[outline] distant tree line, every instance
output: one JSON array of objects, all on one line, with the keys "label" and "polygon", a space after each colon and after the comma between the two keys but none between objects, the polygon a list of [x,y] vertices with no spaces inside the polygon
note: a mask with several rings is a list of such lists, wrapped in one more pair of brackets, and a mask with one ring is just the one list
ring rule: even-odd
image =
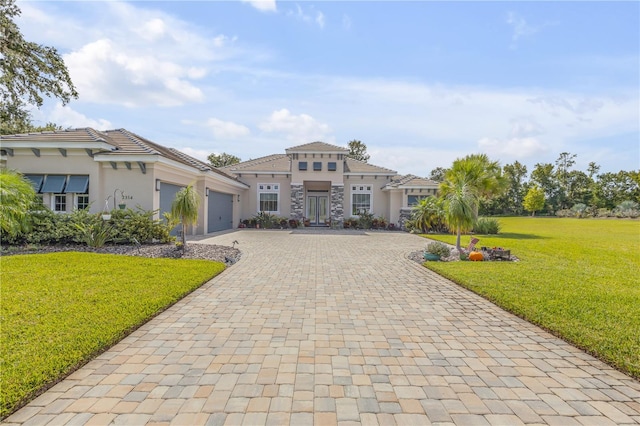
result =
[{"label": "distant tree line", "polygon": [[[529,193],[529,205],[535,205],[540,199],[540,191],[544,196],[544,202],[538,205],[538,214],[554,215],[576,207],[595,216],[599,209],[612,210],[624,202],[640,203],[640,170],[599,173],[600,167],[594,162],[590,162],[586,172],[574,169],[576,155],[563,151],[554,163],[537,163],[530,175],[526,166],[517,161],[502,167],[502,177],[506,182],[505,189],[492,197],[481,197],[478,211],[482,215],[522,215],[534,210],[525,207],[525,199]],[[439,167],[431,171],[429,178],[442,183],[448,169]]]}]

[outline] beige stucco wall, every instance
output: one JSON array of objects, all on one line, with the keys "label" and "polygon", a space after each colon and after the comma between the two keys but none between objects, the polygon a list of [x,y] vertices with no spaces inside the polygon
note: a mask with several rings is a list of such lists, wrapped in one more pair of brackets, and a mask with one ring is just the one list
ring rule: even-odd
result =
[{"label": "beige stucco wall", "polygon": [[239,219],[235,223],[241,220],[250,219],[259,213],[258,192],[258,184],[279,184],[279,200],[278,204],[279,210],[276,215],[287,218],[290,216],[291,192],[291,174],[281,174],[259,173],[243,173],[239,177],[240,181],[250,186],[250,189],[241,194],[240,211]]},{"label": "beige stucco wall", "polygon": [[[406,197],[403,190],[397,189],[389,191],[390,209],[389,222],[390,223],[398,224],[400,217],[400,209],[406,205]],[[405,200],[403,203],[403,199]]]},{"label": "beige stucco wall", "polygon": [[[344,160],[338,160],[338,154],[298,154],[298,159],[291,160],[292,178],[291,182],[295,184],[300,184],[304,181],[328,181],[334,184],[343,184]],[[322,163],[322,171],[313,171],[313,162],[318,162]],[[299,171],[299,162],[307,161],[307,171]],[[336,162],[336,171],[328,171],[328,162]]]},{"label": "beige stucco wall", "polygon": [[358,175],[345,176],[344,184],[345,190],[344,214],[345,218],[352,217],[352,185],[370,185],[372,188],[372,208],[374,216],[383,216],[388,220],[390,216],[389,203],[389,193],[381,190],[390,180],[388,176],[380,175],[376,176]]}]

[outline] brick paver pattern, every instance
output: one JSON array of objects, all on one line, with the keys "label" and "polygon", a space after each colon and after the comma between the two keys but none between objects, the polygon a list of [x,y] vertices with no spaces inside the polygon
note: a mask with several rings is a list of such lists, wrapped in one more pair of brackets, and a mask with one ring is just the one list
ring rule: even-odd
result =
[{"label": "brick paver pattern", "polygon": [[6,423],[41,424],[209,424],[325,425],[340,424],[420,425],[439,424],[507,425],[530,424],[599,425],[640,424],[640,383],[553,336],[405,258],[409,252],[422,249],[426,240],[404,233],[374,232],[360,235],[291,233],[284,231],[249,230],[216,236],[196,243],[229,244],[236,239],[244,255],[238,263],[154,319],[7,419]]}]

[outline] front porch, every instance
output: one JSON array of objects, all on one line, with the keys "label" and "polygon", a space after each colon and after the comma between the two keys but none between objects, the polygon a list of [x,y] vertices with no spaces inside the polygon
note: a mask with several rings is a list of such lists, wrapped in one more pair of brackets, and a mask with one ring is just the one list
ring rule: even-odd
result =
[{"label": "front porch", "polygon": [[338,225],[342,223],[344,219],[344,185],[333,185],[331,181],[305,181],[301,184],[291,184],[291,219],[296,219],[311,227],[329,227]]}]

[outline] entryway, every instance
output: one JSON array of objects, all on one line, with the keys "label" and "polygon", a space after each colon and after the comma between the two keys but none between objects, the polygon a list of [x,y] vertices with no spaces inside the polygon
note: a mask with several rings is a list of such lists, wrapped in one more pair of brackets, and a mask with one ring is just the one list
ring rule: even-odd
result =
[{"label": "entryway", "polygon": [[306,218],[308,219],[311,226],[324,226],[328,223],[329,215],[329,201],[327,195],[307,195],[306,212]]}]

